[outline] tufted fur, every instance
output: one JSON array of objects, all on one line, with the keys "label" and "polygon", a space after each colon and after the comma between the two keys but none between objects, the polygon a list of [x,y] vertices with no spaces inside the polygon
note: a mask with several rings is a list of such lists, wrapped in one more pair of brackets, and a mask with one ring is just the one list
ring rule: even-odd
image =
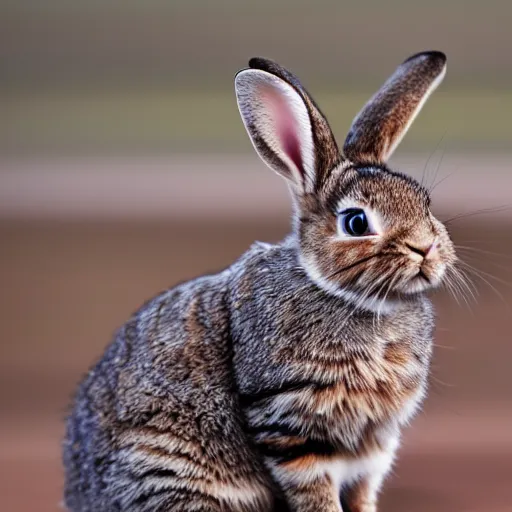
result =
[{"label": "tufted fur", "polygon": [[[456,257],[446,229],[430,213],[428,193],[416,181],[387,169],[385,161],[444,71],[444,55],[432,51],[408,59],[356,119],[345,146],[349,159],[341,154],[323,115],[297,79],[277,64],[257,58],[235,78],[241,115],[255,147],[266,163],[289,181],[294,194],[295,214],[293,231],[280,245],[254,244],[237,262],[222,272],[179,285],[144,304],[120,330],[102,358],[80,384],[68,422],[64,448],[66,508],[74,512],[264,511],[339,512],[345,502],[353,512],[375,512],[379,488],[393,461],[402,425],[408,422],[425,396],[434,321],[432,306],[422,292],[440,283]],[[376,231],[372,236],[348,237],[339,230],[339,211],[354,206],[365,209]]]}]

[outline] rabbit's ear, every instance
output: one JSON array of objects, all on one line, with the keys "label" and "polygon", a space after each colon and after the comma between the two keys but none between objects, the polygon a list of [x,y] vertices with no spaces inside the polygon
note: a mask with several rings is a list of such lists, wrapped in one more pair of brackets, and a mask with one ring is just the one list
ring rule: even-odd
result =
[{"label": "rabbit's ear", "polygon": [[429,96],[437,87],[444,77],[446,69],[446,57],[442,52],[432,51],[414,55],[401,64],[394,73],[364,107],[354,120],[344,145],[344,155],[353,162],[378,163],[385,163],[394,151]]},{"label": "rabbit's ear", "polygon": [[256,151],[269,167],[291,182],[298,193],[306,193],[315,191],[320,187],[325,177],[341,160],[341,155],[330,128],[324,116],[295,76],[272,61],[260,58],[254,58],[249,61],[250,68],[240,71],[234,79],[238,105],[245,126]]}]

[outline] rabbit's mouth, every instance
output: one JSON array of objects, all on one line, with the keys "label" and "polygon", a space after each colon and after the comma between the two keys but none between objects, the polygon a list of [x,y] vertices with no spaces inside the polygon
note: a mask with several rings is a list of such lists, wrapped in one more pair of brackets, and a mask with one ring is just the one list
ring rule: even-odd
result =
[{"label": "rabbit's mouth", "polygon": [[423,268],[420,268],[415,278],[421,279],[425,281],[429,284],[431,284],[430,278],[428,276],[425,272]]},{"label": "rabbit's mouth", "polygon": [[441,264],[437,264],[434,269],[432,266],[421,265],[415,272],[400,288],[400,292],[404,293],[408,295],[421,293],[437,287],[441,284],[442,278],[445,272],[445,266]]}]

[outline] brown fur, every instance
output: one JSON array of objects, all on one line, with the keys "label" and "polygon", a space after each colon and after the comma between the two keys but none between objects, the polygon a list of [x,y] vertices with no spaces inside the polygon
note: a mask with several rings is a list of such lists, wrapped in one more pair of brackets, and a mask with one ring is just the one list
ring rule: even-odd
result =
[{"label": "brown fur", "polygon": [[446,56],[440,52],[427,52],[410,57],[402,64],[354,120],[344,145],[344,153],[350,161],[365,163],[381,163],[387,160],[390,149],[403,132],[421,101],[425,96],[438,76],[443,72],[446,64]]}]

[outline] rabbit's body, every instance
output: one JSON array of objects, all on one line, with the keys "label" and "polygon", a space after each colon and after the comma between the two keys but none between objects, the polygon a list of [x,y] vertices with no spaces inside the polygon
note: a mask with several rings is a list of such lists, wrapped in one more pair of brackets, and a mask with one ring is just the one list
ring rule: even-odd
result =
[{"label": "rabbit's body", "polygon": [[72,512],[244,512],[340,512],[347,502],[351,512],[375,512],[378,492],[391,466],[399,442],[400,428],[409,420],[425,395],[434,326],[433,310],[423,291],[440,284],[445,272],[454,270],[456,256],[446,229],[430,212],[428,191],[412,179],[387,169],[385,161],[444,72],[445,56],[432,51],[406,60],[355,120],[341,156],[325,118],[294,76],[270,61],[257,59],[236,77],[238,103],[253,145],[268,164],[289,181],[295,199],[294,231],[279,245],[255,244],[237,262],[217,275],[205,276],[173,288],[144,305],[119,332],[104,356],[80,386],[68,424],[64,453],[66,472],[65,504]]},{"label": "rabbit's body", "polygon": [[215,276],[202,277],[165,292],[147,303],[119,332],[103,358],[84,380],[76,399],[77,412],[68,422],[65,462],[68,473],[66,503],[71,510],[92,511],[221,510],[218,499],[223,498],[236,510],[244,510],[240,505],[249,498],[254,510],[263,510],[270,501],[267,478],[258,462],[254,449],[247,443],[235,389],[229,321],[229,270]]},{"label": "rabbit's body", "polygon": [[[219,274],[200,278],[173,288],[147,303],[119,332],[102,361],[89,373],[77,396],[78,413],[69,421],[66,465],[71,478],[68,482],[68,504],[72,510],[187,510],[187,498],[193,491],[207,510],[222,510],[222,500],[237,510],[273,510],[273,473],[288,472],[305,483],[329,474],[334,493],[366,473],[388,470],[396,449],[400,426],[409,418],[424,394],[430,356],[433,320],[431,306],[424,297],[402,305],[392,314],[376,319],[376,312],[355,311],[341,298],[324,293],[308,277],[298,262],[292,238],[279,245],[255,244],[236,264]],[[78,501],[73,501],[79,490],[87,490]],[[93,443],[94,451],[85,450],[88,443]],[[402,336],[396,337],[397,323]]]}]

